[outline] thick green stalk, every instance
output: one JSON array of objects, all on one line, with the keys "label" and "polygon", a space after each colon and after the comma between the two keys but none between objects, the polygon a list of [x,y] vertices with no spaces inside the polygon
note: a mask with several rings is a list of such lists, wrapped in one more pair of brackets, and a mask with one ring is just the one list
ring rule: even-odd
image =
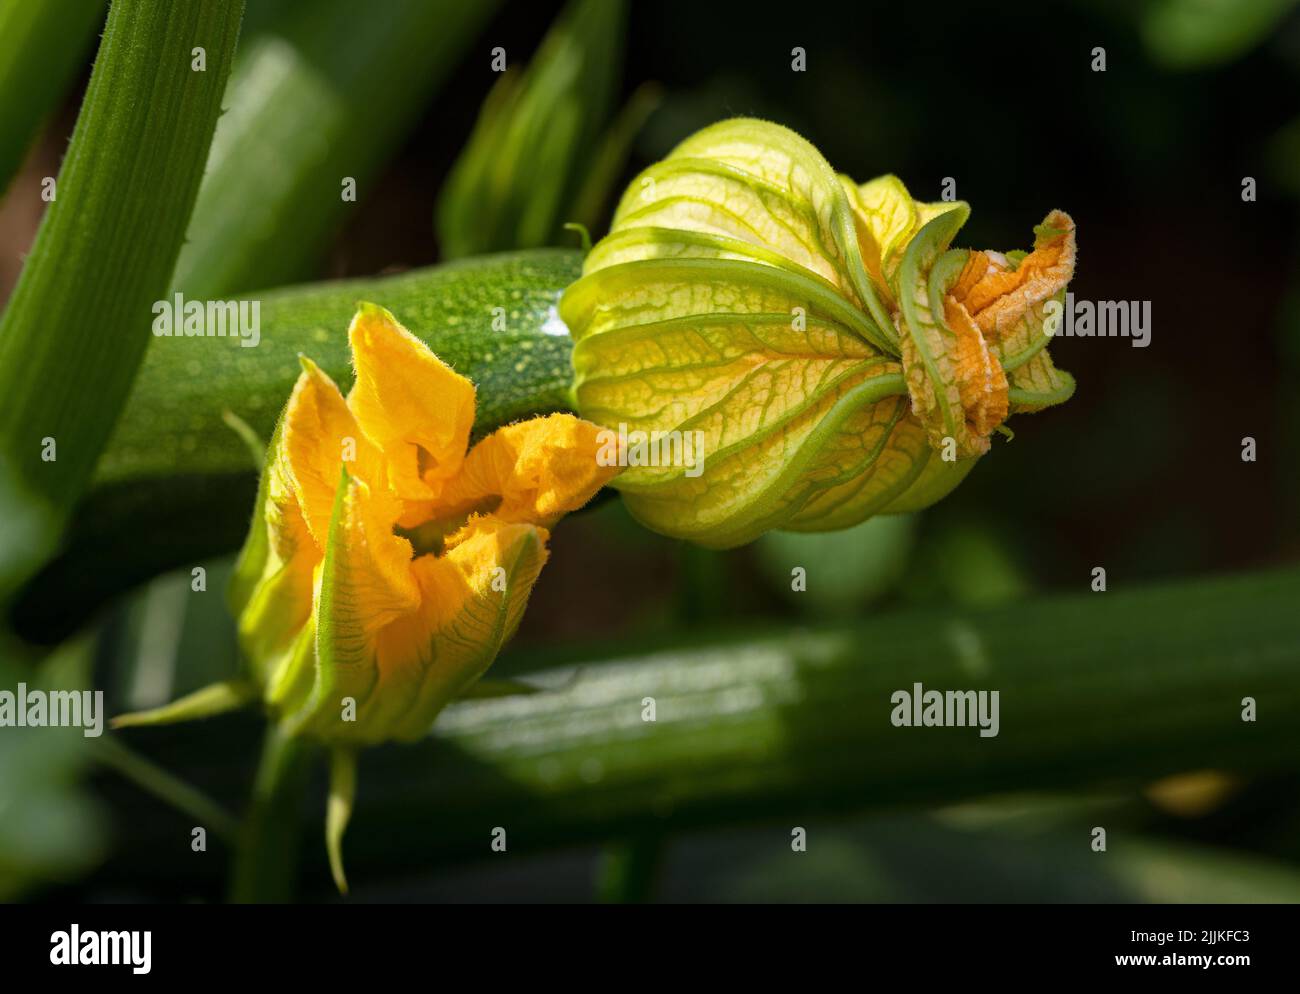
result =
[{"label": "thick green stalk", "polygon": [[[58,509],[68,509],[88,480],[126,398],[147,343],[153,303],[165,293],[201,179],[239,29],[243,3],[209,0],[180,4],[118,0],[111,7],[101,47],[55,194],[0,326],[0,457],[11,464],[21,487]],[[206,49],[206,71],[192,70],[193,48]]]},{"label": "thick green stalk", "polygon": [[99,0],[0,0],[0,194],[4,193],[41,124],[59,102],[82,64],[95,30],[104,23],[105,4]]},{"label": "thick green stalk", "polygon": [[64,552],[29,586],[12,615],[25,635],[47,641],[74,627],[109,596],[167,569],[237,548],[245,537],[258,478],[248,445],[223,417],[231,411],[267,441],[300,369],[298,353],[311,357],[346,390],[352,379],[346,331],[359,299],[383,304],[448,363],[475,382],[478,391],[477,432],[531,415],[569,407],[571,340],[555,309],[560,293],[581,271],[581,253],[563,250],[540,250],[479,258],[388,277],[317,284],[260,294],[260,340],[256,347],[244,348],[236,337],[155,338],[99,468],[96,484],[71,521]]},{"label": "thick green stalk", "polygon": [[233,865],[229,899],[237,903],[282,903],[293,899],[298,877],[298,855],[301,842],[304,800],[315,750],[303,739],[286,737],[273,725],[267,731],[250,805],[246,814]]},{"label": "thick green stalk", "polygon": [[[229,87],[228,110],[221,123],[185,249],[178,262],[173,286],[196,299],[285,284],[311,275],[329,247],[331,234],[369,197],[371,183],[428,102],[429,97],[462,58],[464,50],[497,6],[497,0],[418,0],[359,5],[353,0],[299,0],[284,3],[264,18],[243,47]],[[355,181],[354,196],[344,182]]]},{"label": "thick green stalk", "polygon": [[[787,629],[629,653],[589,653],[575,666],[537,670],[533,680],[557,690],[464,703],[445,711],[428,740],[368,752],[346,842],[351,883],[471,859],[489,859],[492,828],[506,828],[509,853],[635,838],[643,833],[772,818],[798,825],[818,811],[948,804],[979,795],[1044,789],[1060,794],[1098,787],[1132,789],[1169,773],[1206,768],[1242,772],[1295,769],[1300,737],[1300,569],[1220,579],[1197,579],[1136,590],[1045,598],[987,610],[911,612],[823,630]],[[894,727],[891,694],[920,682],[926,690],[999,690],[999,735],[984,739],[976,728]],[[211,769],[214,754],[234,757],[209,785],[219,796],[241,788],[244,744],[252,723],[231,719],[205,726],[149,729],[152,748],[165,750],[174,770]],[[183,860],[146,867],[163,846],[142,827],[139,858],[122,856],[133,872],[194,874]],[[321,887],[329,887],[322,844],[311,860]],[[1244,697],[1255,698],[1258,720],[1242,721]],[[496,665],[501,676],[519,672],[507,657]],[[320,833],[319,808],[308,817],[309,832]],[[655,701],[655,721],[644,721],[647,696]]]},{"label": "thick green stalk", "polygon": [[[1053,598],[979,612],[931,612],[885,617],[838,629],[793,632],[628,657],[598,657],[580,668],[573,686],[548,693],[462,704],[444,714],[427,743],[386,752],[385,762],[370,762],[349,833],[349,865],[354,880],[385,868],[445,862],[487,853],[488,827],[508,827],[511,851],[634,835],[653,825],[696,825],[830,809],[944,803],[993,792],[1135,783],[1187,769],[1252,770],[1295,766],[1300,739],[1300,570],[1182,583],[1140,590]],[[1000,691],[999,734],[981,738],[977,728],[895,727],[890,696],[919,682],[924,689]],[[1244,697],[1256,702],[1257,721],[1242,721]],[[655,721],[643,721],[647,698],[654,698]]]}]

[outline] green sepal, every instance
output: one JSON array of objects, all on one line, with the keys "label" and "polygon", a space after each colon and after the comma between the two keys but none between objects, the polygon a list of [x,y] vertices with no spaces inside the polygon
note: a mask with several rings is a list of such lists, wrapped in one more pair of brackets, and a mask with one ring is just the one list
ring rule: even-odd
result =
[{"label": "green sepal", "polygon": [[969,206],[959,202],[957,209],[940,214],[925,225],[907,247],[897,275],[896,293],[904,319],[904,333],[909,335],[932,386],[936,403],[942,415],[945,434],[955,438],[958,434],[954,415],[944,389],[945,379],[939,367],[933,346],[937,338],[949,334],[942,317],[942,300],[936,312],[928,276],[929,272],[969,216]]},{"label": "green sepal", "polygon": [[169,724],[210,717],[241,708],[258,699],[259,693],[257,687],[251,683],[239,679],[212,684],[161,707],[117,716],[111,720],[111,727],[116,728]]},{"label": "green sepal", "polygon": [[357,775],[357,755],[355,751],[345,748],[334,748],[329,754],[329,790],[325,830],[327,851],[332,875],[339,893],[347,895],[348,887],[343,864],[342,841],[354,807]]}]

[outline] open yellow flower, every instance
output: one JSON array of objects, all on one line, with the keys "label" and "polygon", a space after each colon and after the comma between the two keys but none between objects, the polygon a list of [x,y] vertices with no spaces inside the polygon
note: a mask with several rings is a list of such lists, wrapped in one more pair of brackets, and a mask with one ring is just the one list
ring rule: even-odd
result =
[{"label": "open yellow flower", "polygon": [[[336,879],[343,885],[339,845],[354,783],[353,748],[389,740],[412,740],[426,733],[439,711],[478,680],[513,633],[547,554],[548,530],[562,515],[583,505],[619,470],[602,459],[598,426],[563,413],[502,427],[470,448],[475,409],[475,389],[379,306],[363,304],[348,330],[357,379],[346,399],[332,380],[307,358],[270,446],[252,526],[232,583],[231,597],[252,686],[287,734],[307,736],[333,748],[332,798],[327,832]],[[222,685],[155,712],[121,718],[117,724],[137,724],[199,716],[239,702],[237,685]]]},{"label": "open yellow flower", "polygon": [[546,558],[547,529],[563,514],[583,505],[615,472],[597,463],[597,427],[568,415],[553,415],[504,427],[469,449],[475,406],[474,388],[380,308],[364,304],[349,329],[357,380],[346,400],[330,378],[307,359],[276,433],[263,483],[263,511],[240,558],[233,592],[241,639],[266,701],[292,731],[332,742],[364,744],[422,736],[441,708],[479,678],[516,627],[533,584]]}]

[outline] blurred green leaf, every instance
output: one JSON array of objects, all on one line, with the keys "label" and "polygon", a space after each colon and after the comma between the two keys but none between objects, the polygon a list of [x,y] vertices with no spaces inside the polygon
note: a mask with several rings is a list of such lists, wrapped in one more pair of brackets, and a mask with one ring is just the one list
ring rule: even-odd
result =
[{"label": "blurred green leaf", "polygon": [[904,587],[905,597],[910,600],[948,602],[970,607],[998,605],[1019,599],[1031,591],[1031,584],[1011,547],[1007,536],[999,532],[990,521],[937,512],[928,517],[926,531],[910,564]]},{"label": "blurred green leaf", "polygon": [[241,675],[237,637],[224,597],[234,568],[231,557],[205,561],[204,590],[195,590],[191,571],[186,569],[162,575],[124,600],[120,607],[121,621],[114,626],[110,649],[117,664],[110,686],[122,712],[157,708],[197,691]]},{"label": "blurred green leaf", "polygon": [[1142,28],[1147,46],[1156,60],[1171,68],[1195,69],[1228,63],[1240,57],[1260,43],[1295,5],[1296,0],[1160,0],[1146,6]]},{"label": "blurred green leaf", "polygon": [[1281,862],[1145,837],[1131,831],[1110,830],[1105,854],[1091,851],[1089,824],[1079,824],[1030,833],[948,826],[932,816],[894,815],[831,824],[819,819],[807,823],[809,848],[793,861],[787,853],[774,855],[773,832],[707,840],[690,866],[668,866],[669,886],[662,895],[668,901],[787,902],[1128,903],[1294,903],[1300,900],[1300,871]]},{"label": "blurred green leaf", "polygon": [[662,94],[658,84],[648,83],[638,87],[618,114],[601,139],[568,212],[568,220],[589,230],[596,230],[602,219],[602,215],[625,166],[635,140],[650,117],[659,108]]},{"label": "blurred green leaf", "polygon": [[[40,883],[71,881],[95,864],[103,855],[104,841],[99,807],[78,787],[81,776],[91,760],[95,739],[86,737],[80,727],[0,728],[0,901],[10,901]],[[89,642],[77,642],[60,647],[35,669],[20,664],[18,651],[11,645],[0,646],[0,688],[12,692],[24,681],[30,689],[83,691],[91,686]]]},{"label": "blurred green leaf", "polygon": [[14,475],[6,461],[0,457],[0,605],[6,605],[15,588],[46,560],[56,544],[58,536],[59,516],[49,504],[31,494]]},{"label": "blurred green leaf", "polygon": [[260,18],[241,49],[226,96],[227,110],[221,120],[185,247],[176,266],[173,285],[192,298],[211,297],[282,284],[310,276],[354,204],[343,199],[345,179],[355,180],[357,202],[365,200],[375,179],[439,85],[446,80],[469,44],[497,6],[497,0],[425,0],[359,6],[352,0],[288,0]]},{"label": "blurred green leaf", "polygon": [[524,71],[508,70],[489,93],[474,129],[439,198],[436,223],[445,258],[554,244],[567,220],[591,226],[625,160],[633,136],[654,103],[652,90],[642,93],[619,118],[602,146],[599,138],[618,86],[626,8],[624,0],[572,0],[545,38],[531,63]]},{"label": "blurred green leaf", "polygon": [[1300,116],[1290,121],[1275,133],[1268,141],[1265,148],[1265,161],[1272,181],[1293,197],[1300,197],[1300,169],[1296,168],[1300,160]]},{"label": "blurred green leaf", "polygon": [[41,124],[58,103],[80,68],[95,30],[104,24],[105,4],[96,0],[0,0],[0,194],[4,193]]}]

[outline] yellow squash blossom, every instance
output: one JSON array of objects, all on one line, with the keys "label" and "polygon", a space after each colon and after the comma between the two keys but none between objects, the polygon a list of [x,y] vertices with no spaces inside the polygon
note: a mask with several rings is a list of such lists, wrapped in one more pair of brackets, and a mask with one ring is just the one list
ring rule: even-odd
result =
[{"label": "yellow squash blossom", "polygon": [[357,379],[346,399],[332,380],[307,358],[270,446],[254,520],[232,584],[232,602],[250,674],[245,684],[220,685],[156,712],[119,718],[118,724],[138,724],[192,717],[238,703],[242,687],[252,687],[288,734],[308,736],[334,749],[329,841],[336,878],[343,885],[338,848],[353,788],[353,748],[389,740],[412,740],[425,734],[439,711],[476,682],[514,632],[547,553],[548,530],[562,515],[585,504],[618,469],[600,462],[599,427],[562,413],[505,426],[469,447],[475,412],[475,389],[380,307],[363,304],[348,330]]},{"label": "yellow squash blossom", "polygon": [[716,548],[743,544],[770,528],[816,531],[844,528],[876,514],[916,510],[946,496],[990,447],[990,436],[1011,414],[1034,411],[1069,398],[1074,382],[1047,357],[1049,303],[1062,300],[1076,260],[1074,223],[1056,210],[1038,227],[1032,253],[949,250],[949,243],[970,213],[964,202],[919,203],[893,175],[859,185],[836,173],[811,143],[778,124],[734,118],[692,135],[628,186],[608,234],[585,260],[583,277],[563,294],[560,313],[574,336],[575,401],[581,415],[639,441],[688,433],[704,452],[703,468],[643,458],[614,481],[631,512],[649,528]]}]

